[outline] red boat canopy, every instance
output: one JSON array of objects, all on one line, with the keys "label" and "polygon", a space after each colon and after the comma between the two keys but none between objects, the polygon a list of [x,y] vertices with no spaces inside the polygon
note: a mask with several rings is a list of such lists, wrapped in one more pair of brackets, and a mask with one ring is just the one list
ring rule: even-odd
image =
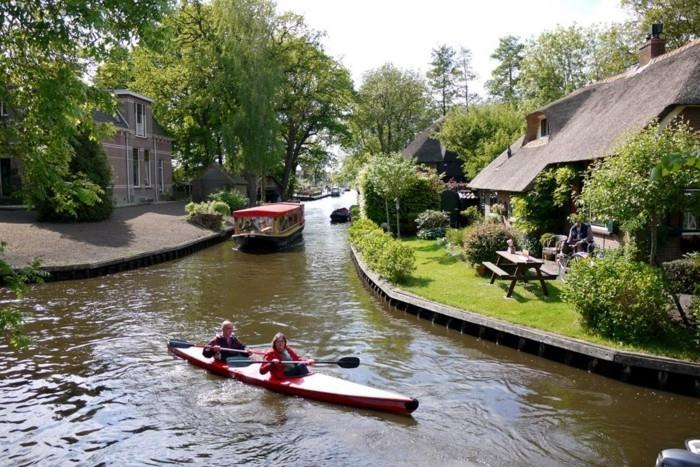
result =
[{"label": "red boat canopy", "polygon": [[274,218],[283,216],[301,208],[302,204],[292,203],[274,203],[276,204],[271,204],[254,207],[235,211],[232,213],[233,217],[269,217]]}]

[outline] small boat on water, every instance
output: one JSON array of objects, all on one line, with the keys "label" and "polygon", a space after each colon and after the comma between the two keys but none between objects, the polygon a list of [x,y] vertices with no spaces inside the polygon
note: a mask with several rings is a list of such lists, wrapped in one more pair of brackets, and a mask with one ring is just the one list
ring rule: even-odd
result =
[{"label": "small boat on water", "polygon": [[234,233],[232,237],[242,249],[257,250],[274,250],[286,248],[296,244],[300,241],[305,224],[304,215],[304,205],[299,203],[282,202],[280,203],[272,203],[235,211],[232,214],[234,226]]},{"label": "small boat on water", "polygon": [[350,211],[346,208],[340,208],[333,211],[330,216],[332,223],[342,223],[351,221],[351,216]]},{"label": "small boat on water", "polygon": [[262,375],[259,371],[260,363],[252,363],[246,366],[230,366],[223,362],[203,356],[201,346],[191,346],[185,349],[179,346],[180,342],[173,340],[168,345],[168,350],[175,355],[186,360],[190,363],[214,373],[225,377],[234,378],[244,383],[259,386],[278,392],[325,402],[381,411],[408,416],[419,406],[418,400],[388,391],[374,388],[327,375],[311,372],[307,375],[280,380],[272,377],[270,373]]}]

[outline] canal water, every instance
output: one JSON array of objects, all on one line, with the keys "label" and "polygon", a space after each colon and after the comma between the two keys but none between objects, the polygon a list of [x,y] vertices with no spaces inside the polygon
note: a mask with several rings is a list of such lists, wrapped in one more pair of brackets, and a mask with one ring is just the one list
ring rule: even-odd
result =
[{"label": "canal water", "polygon": [[[254,255],[236,251],[228,241],[179,260],[124,273],[82,281],[52,283],[34,287],[25,302],[29,315],[26,330],[34,342],[28,351],[18,352],[0,343],[0,464],[5,465],[79,465],[250,464],[375,466],[380,465],[653,465],[659,449],[681,446],[685,438],[700,435],[700,400],[624,384],[476,339],[386,307],[363,287],[350,260],[345,225],[328,223],[331,210],[354,202],[354,192],[306,204],[305,245],[282,253]],[[278,330],[286,333],[297,350],[320,359],[360,356],[360,368],[316,367],[317,371],[419,398],[420,406],[412,418],[332,405],[281,395],[209,374],[166,353],[168,338],[210,339],[223,319],[235,320],[241,340],[248,344],[266,344]]]}]

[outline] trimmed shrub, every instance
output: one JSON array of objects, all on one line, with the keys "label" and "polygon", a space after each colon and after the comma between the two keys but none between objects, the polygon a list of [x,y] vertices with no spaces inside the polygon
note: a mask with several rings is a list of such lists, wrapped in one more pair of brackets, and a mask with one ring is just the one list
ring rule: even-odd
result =
[{"label": "trimmed shrub", "polygon": [[693,298],[690,304],[689,311],[690,317],[694,320],[695,326],[695,335],[694,340],[696,345],[700,348],[700,284],[698,284],[695,289]]},{"label": "trimmed shrub", "polygon": [[446,239],[450,244],[460,248],[460,250],[462,249],[464,236],[466,229],[447,228],[445,234]]},{"label": "trimmed shrub", "polygon": [[517,230],[505,226],[501,224],[478,224],[466,229],[464,234],[463,245],[464,256],[467,261],[475,266],[485,261],[489,261],[493,262],[497,260],[497,256],[496,251],[507,249],[507,240],[512,238],[517,249],[521,236]]},{"label": "trimmed shrub", "polygon": [[445,229],[449,224],[449,217],[447,213],[443,211],[431,210],[424,210],[415,220],[418,230],[417,236],[422,239],[433,239],[445,237]]},{"label": "trimmed shrub", "polygon": [[415,256],[413,250],[408,246],[393,238],[373,222],[367,219],[359,219],[353,223],[348,230],[351,242],[363,257],[369,268],[391,281],[398,282],[406,278],[415,268]]},{"label": "trimmed shrub", "polygon": [[449,223],[449,217],[447,213],[443,211],[431,210],[426,210],[421,213],[418,216],[415,220],[418,230],[427,229],[432,229],[442,227],[446,227]]},{"label": "trimmed shrub", "polygon": [[[220,230],[223,221],[224,215],[228,215],[228,210],[229,208],[227,204],[219,201],[197,203],[190,201],[185,207],[187,221],[211,230]],[[222,210],[225,214],[222,214]]]},{"label": "trimmed shrub", "polygon": [[443,227],[436,227],[438,228],[424,229],[418,230],[417,237],[421,239],[430,240],[441,238],[445,237],[446,229]]},{"label": "trimmed shrub", "polygon": [[638,342],[659,334],[664,331],[669,320],[667,309],[668,304],[661,275],[657,269],[643,263],[629,260],[623,254],[608,254],[604,256],[571,262],[567,277],[567,286],[564,290],[563,296],[566,301],[570,302],[581,315],[583,324],[592,331],[613,339],[629,342]]},{"label": "trimmed shrub", "polygon": [[470,206],[464,210],[460,212],[461,216],[465,219],[466,224],[469,225],[477,223],[483,220],[483,216],[480,212],[477,206]]},{"label": "trimmed shrub", "polygon": [[224,190],[213,193],[208,196],[209,201],[220,201],[226,203],[229,209],[226,215],[230,215],[233,211],[245,208],[248,204],[248,198],[243,194],[237,190]]},{"label": "trimmed shrub", "polygon": [[220,201],[210,201],[210,210],[214,212],[222,215],[222,217],[227,217],[231,215],[231,211],[229,206],[226,202]]},{"label": "trimmed shrub", "polygon": [[359,219],[361,218],[361,214],[359,205],[354,205],[350,206],[350,212],[351,220]]},{"label": "trimmed shrub", "polygon": [[678,294],[692,294],[697,284],[700,284],[700,259],[694,258],[684,258],[677,260],[663,263],[662,268],[664,277],[669,293]]}]

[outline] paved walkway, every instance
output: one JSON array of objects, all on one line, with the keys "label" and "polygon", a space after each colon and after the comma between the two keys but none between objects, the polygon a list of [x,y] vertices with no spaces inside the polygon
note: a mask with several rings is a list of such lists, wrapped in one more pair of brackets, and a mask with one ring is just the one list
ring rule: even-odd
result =
[{"label": "paved walkway", "polygon": [[36,257],[40,258],[43,266],[71,266],[95,264],[174,247],[211,236],[214,232],[192,225],[184,220],[184,202],[165,203],[116,208],[109,220],[95,223],[66,224],[37,222],[35,214],[27,211],[0,211],[0,240],[7,243],[4,256],[14,267],[22,266]]}]

